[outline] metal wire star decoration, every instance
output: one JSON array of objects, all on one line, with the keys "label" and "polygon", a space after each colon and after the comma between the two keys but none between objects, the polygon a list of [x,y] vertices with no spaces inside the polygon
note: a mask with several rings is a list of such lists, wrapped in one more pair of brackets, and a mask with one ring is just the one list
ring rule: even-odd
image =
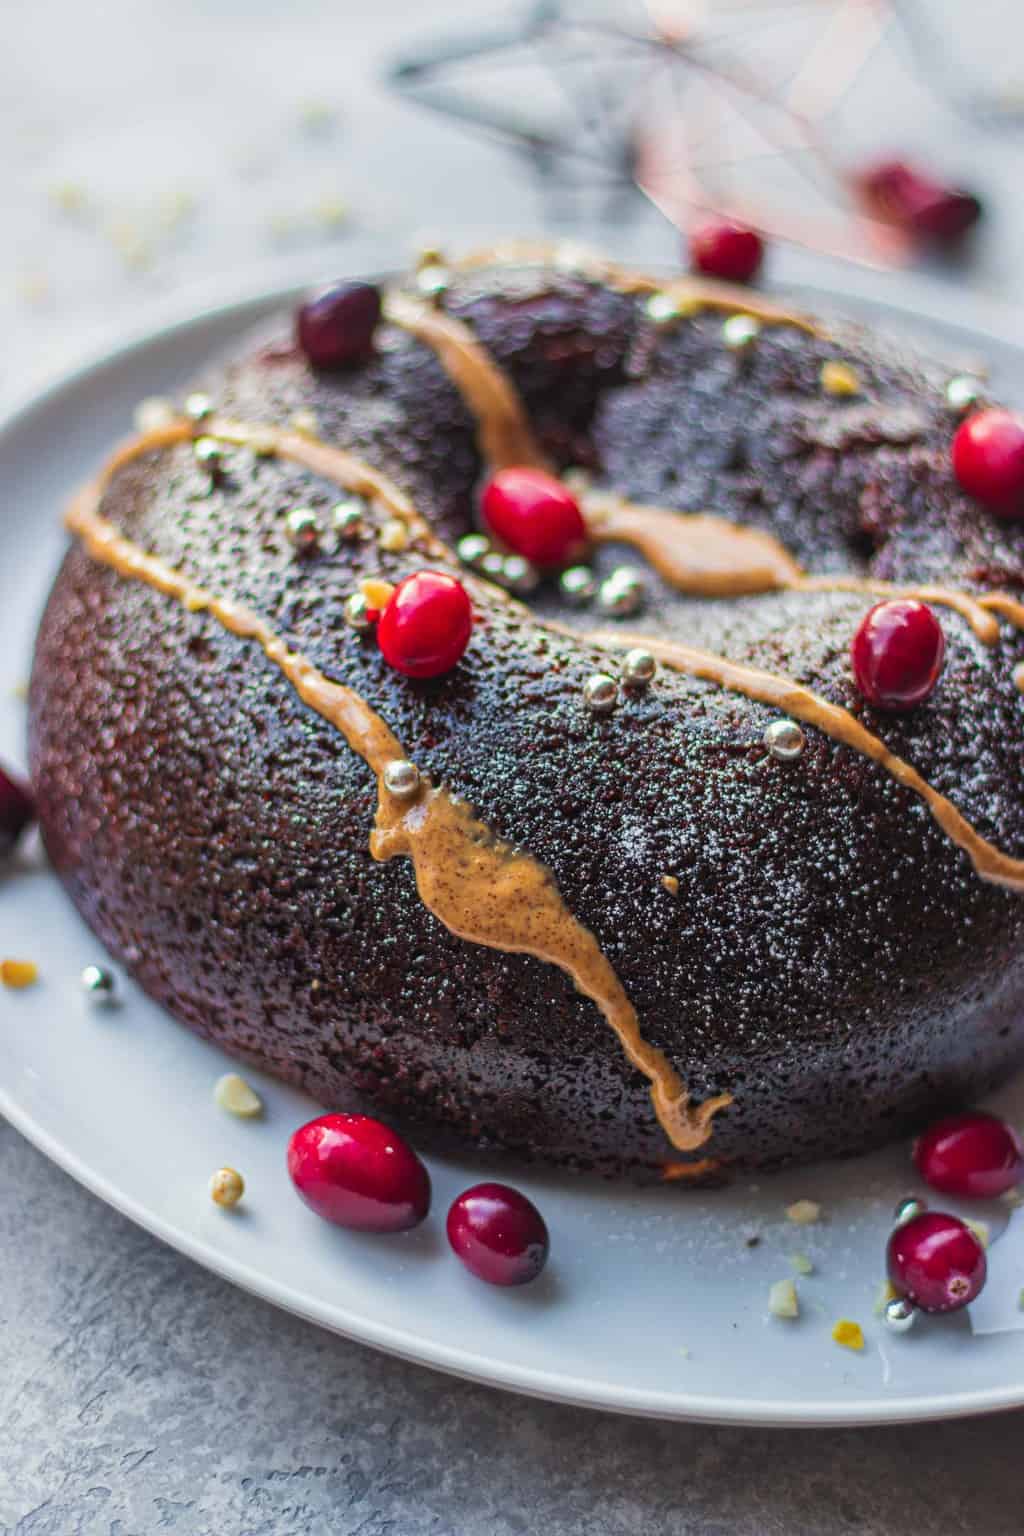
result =
[{"label": "metal wire star decoration", "polygon": [[397,63],[391,79],[411,100],[456,118],[512,147],[553,185],[602,185],[620,197],[638,188],[679,227],[706,211],[735,218],[775,237],[871,264],[899,263],[911,254],[904,234],[870,217],[859,204],[846,167],[836,151],[835,115],[890,28],[907,24],[903,0],[553,0],[537,0],[526,11],[459,38],[444,40]]}]

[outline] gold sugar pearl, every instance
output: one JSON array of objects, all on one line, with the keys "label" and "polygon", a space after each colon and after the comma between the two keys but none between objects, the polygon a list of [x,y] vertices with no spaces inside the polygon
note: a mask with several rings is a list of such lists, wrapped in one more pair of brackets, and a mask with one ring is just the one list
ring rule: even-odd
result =
[{"label": "gold sugar pearl", "polygon": [[407,526],[402,520],[396,518],[387,520],[382,526],[378,536],[378,546],[386,552],[403,552],[409,544],[409,534]]}]

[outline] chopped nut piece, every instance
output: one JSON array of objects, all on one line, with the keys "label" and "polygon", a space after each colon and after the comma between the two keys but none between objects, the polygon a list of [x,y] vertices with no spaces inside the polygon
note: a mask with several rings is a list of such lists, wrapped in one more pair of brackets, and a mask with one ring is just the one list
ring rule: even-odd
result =
[{"label": "chopped nut piece", "polygon": [[888,1279],[880,1283],[873,1309],[874,1315],[879,1317],[883,1315],[889,1302],[896,1299],[900,1294]]},{"label": "chopped nut piece", "polygon": [[978,1239],[983,1248],[988,1248],[990,1240],[990,1228],[988,1223],[980,1220],[968,1218],[964,1218],[965,1223]]},{"label": "chopped nut piece", "polygon": [[304,436],[313,437],[318,436],[319,426],[318,420],[313,410],[301,409],[293,414],[290,419],[289,424],[292,430]]},{"label": "chopped nut piece", "polygon": [[370,608],[380,611],[385,608],[394,590],[393,584],[379,578],[368,577],[361,579],[359,587]]},{"label": "chopped nut piece", "polygon": [[860,379],[855,370],[847,364],[837,361],[827,361],[822,366],[820,373],[821,386],[826,393],[838,397],[849,397],[859,395],[861,388]]},{"label": "chopped nut piece", "polygon": [[789,1261],[796,1272],[801,1275],[807,1276],[813,1273],[815,1267],[813,1261],[806,1255],[797,1251],[789,1256]]},{"label": "chopped nut piece", "polygon": [[34,984],[38,979],[38,968],[34,962],[14,959],[4,959],[0,964],[0,981],[6,986],[13,989],[24,989]]},{"label": "chopped nut piece", "polygon": [[665,890],[673,896],[678,895],[680,883],[677,877],[666,874],[661,877],[661,882]]},{"label": "chopped nut piece", "polygon": [[406,524],[399,519],[389,519],[381,528],[378,537],[378,543],[380,548],[387,552],[401,552],[407,548],[409,541],[409,533]]},{"label": "chopped nut piece", "polygon": [[243,1196],[245,1187],[243,1178],[235,1169],[226,1166],[217,1170],[211,1177],[209,1185],[210,1198],[217,1204],[223,1207],[235,1206]]},{"label": "chopped nut piece", "polygon": [[795,1284],[791,1278],[785,1278],[774,1283],[769,1289],[769,1310],[772,1316],[779,1318],[792,1319],[799,1316],[799,1304]]},{"label": "chopped nut piece", "polygon": [[852,1320],[841,1319],[833,1326],[832,1337],[835,1342],[841,1346],[856,1351],[862,1351],[865,1346],[864,1336],[860,1325]]},{"label": "chopped nut piece", "polygon": [[819,1203],[806,1199],[801,1199],[788,1206],[785,1213],[788,1220],[797,1225],[807,1225],[816,1223],[820,1219],[821,1211]]},{"label": "chopped nut piece", "polygon": [[217,1080],[214,1090],[214,1098],[217,1105],[231,1114],[244,1118],[251,1118],[261,1115],[263,1108],[263,1103],[259,1096],[242,1076],[235,1073],[226,1073]]}]

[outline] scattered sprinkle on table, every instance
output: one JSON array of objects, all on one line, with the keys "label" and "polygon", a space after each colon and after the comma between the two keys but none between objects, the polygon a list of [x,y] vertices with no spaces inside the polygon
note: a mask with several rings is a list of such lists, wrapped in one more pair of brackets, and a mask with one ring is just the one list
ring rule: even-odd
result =
[{"label": "scattered sprinkle on table", "polygon": [[244,1180],[238,1171],[226,1166],[217,1170],[211,1177],[209,1185],[210,1198],[216,1204],[223,1207],[233,1207],[241,1200],[245,1189]]},{"label": "scattered sprinkle on table", "polygon": [[801,1199],[788,1206],[785,1213],[788,1220],[796,1225],[807,1225],[816,1223],[821,1217],[821,1207],[819,1203],[806,1199]]},{"label": "scattered sprinkle on table", "polygon": [[17,990],[26,988],[36,983],[39,975],[38,968],[34,962],[15,959],[4,959],[0,964],[0,981],[6,987]]},{"label": "scattered sprinkle on table", "polygon": [[861,1351],[866,1347],[862,1329],[858,1323],[847,1319],[839,1319],[832,1329],[832,1338],[839,1346],[855,1351]]},{"label": "scattered sprinkle on table", "polygon": [[796,1319],[799,1315],[799,1303],[794,1281],[787,1277],[772,1284],[769,1291],[769,1312],[774,1317],[782,1319]]},{"label": "scattered sprinkle on table", "polygon": [[255,1118],[263,1112],[263,1101],[247,1081],[237,1073],[228,1073],[221,1076],[215,1084],[214,1093],[215,1104],[229,1113],[242,1118]]},{"label": "scattered sprinkle on table", "polygon": [[814,1271],[815,1266],[813,1262],[807,1255],[797,1251],[789,1256],[789,1262],[796,1273],[803,1276],[811,1275]]}]

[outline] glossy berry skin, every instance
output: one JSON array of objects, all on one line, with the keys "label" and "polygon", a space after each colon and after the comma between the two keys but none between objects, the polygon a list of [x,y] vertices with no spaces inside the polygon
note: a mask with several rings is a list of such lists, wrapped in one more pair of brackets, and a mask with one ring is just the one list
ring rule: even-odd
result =
[{"label": "glossy berry skin", "polygon": [[690,258],[694,269],[704,274],[728,281],[743,283],[752,281],[760,269],[764,255],[764,245],[759,235],[747,227],[728,221],[711,221],[696,227],[689,235]]},{"label": "glossy berry skin", "polygon": [[985,1252],[981,1242],[964,1222],[949,1214],[927,1211],[892,1231],[887,1250],[888,1276],[894,1287],[924,1311],[935,1313],[957,1310],[975,1300],[985,1283],[987,1268]]},{"label": "glossy berry skin", "polygon": [[314,368],[328,370],[350,366],[363,360],[372,352],[373,337],[381,314],[381,292],[371,284],[353,282],[334,285],[313,296],[299,307],[296,314],[296,341]]},{"label": "glossy berry skin", "polygon": [[19,838],[29,823],[35,820],[36,811],[27,785],[14,778],[0,767],[0,858],[5,858],[9,853],[13,853]]},{"label": "glossy berry skin", "polygon": [[586,529],[580,506],[576,499],[556,478],[542,470],[526,467],[511,467],[499,471],[486,483],[481,496],[481,512],[485,525],[508,548],[539,567],[558,567],[568,563],[585,539]]},{"label": "glossy berry skin", "polygon": [[418,678],[430,678],[450,671],[463,655],[470,637],[473,621],[472,605],[464,587],[456,578],[444,573],[426,570],[411,574],[396,586],[380,617],[377,633],[380,650],[389,665],[405,675]]},{"label": "glossy berry skin", "polygon": [[913,1154],[914,1162],[921,1176],[932,1188],[951,1195],[974,1198],[998,1197],[1018,1184],[1024,1174],[1024,1148],[1018,1135],[1007,1123],[992,1115],[976,1111],[968,1111],[942,1120],[929,1127],[915,1142]]},{"label": "glossy berry skin", "polygon": [[523,1285],[535,1279],[545,1266],[549,1251],[549,1239],[546,1226],[537,1208],[516,1189],[497,1183],[480,1183],[459,1195],[450,1208],[447,1219],[447,1236],[455,1254],[473,1275],[489,1284],[506,1287]]},{"label": "glossy berry skin", "polygon": [[940,674],[945,654],[945,638],[941,625],[930,607],[914,599],[898,599],[877,604],[865,615],[854,637],[851,648],[851,661],[857,687],[867,701],[878,708],[897,711],[910,709],[927,698],[933,690]]},{"label": "glossy berry skin", "polygon": [[994,408],[977,411],[962,422],[953,439],[951,456],[954,472],[961,487],[999,517],[1010,521],[1024,519],[1024,419],[1008,411]]},{"label": "glossy berry skin", "polygon": [[965,189],[946,186],[920,168],[898,160],[880,161],[864,170],[857,179],[859,190],[870,211],[880,218],[901,228],[920,243],[938,246],[956,244],[981,217],[982,207],[978,197]]},{"label": "glossy berry skin", "polygon": [[388,1126],[368,1116],[331,1112],[316,1118],[295,1131],[288,1144],[287,1165],[292,1182],[303,1201],[318,1215],[332,1224],[354,1230],[384,1233],[408,1230],[423,1221],[430,1209],[431,1187],[426,1167],[405,1140]]}]

